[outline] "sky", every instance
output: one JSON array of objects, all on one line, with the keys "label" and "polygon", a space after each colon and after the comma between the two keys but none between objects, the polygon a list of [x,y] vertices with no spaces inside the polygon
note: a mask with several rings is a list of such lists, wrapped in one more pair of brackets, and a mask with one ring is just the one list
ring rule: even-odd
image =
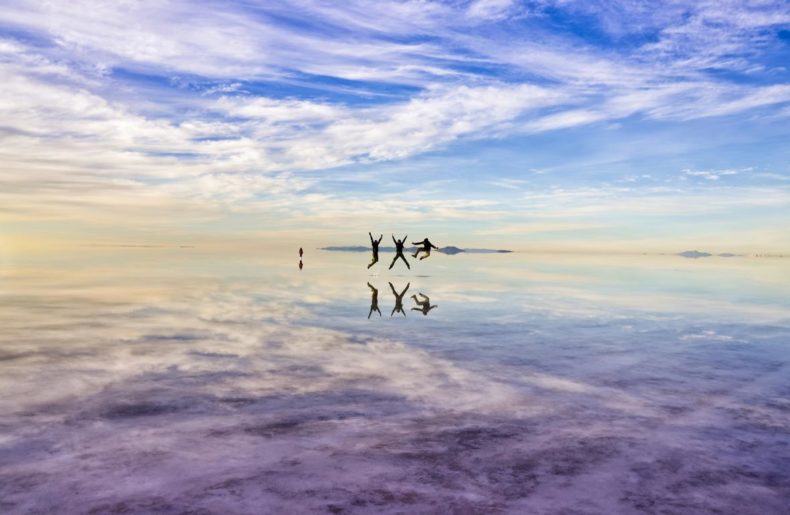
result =
[{"label": "sky", "polygon": [[276,245],[366,244],[367,232],[407,234],[415,240],[428,236],[438,245],[481,246],[522,250],[649,251],[790,252],[790,4],[785,0],[727,1],[553,0],[399,1],[380,0],[154,1],[4,1],[0,15],[0,244],[7,248],[29,248],[51,244],[187,244],[224,246],[254,242]]}]

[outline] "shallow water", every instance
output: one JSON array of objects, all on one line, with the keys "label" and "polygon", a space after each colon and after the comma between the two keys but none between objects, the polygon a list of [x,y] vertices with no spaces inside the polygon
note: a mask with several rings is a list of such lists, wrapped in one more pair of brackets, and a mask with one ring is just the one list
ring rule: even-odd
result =
[{"label": "shallow water", "polygon": [[[303,271],[294,257],[215,255],[195,249],[126,249],[68,251],[57,258],[16,258],[0,267],[0,513],[305,513],[786,513],[790,490],[790,262],[781,259],[727,258],[685,259],[677,256],[441,255],[388,272],[389,255],[369,271],[367,255],[308,250]],[[389,283],[399,293],[409,284],[399,313]],[[377,290],[380,313],[372,310],[369,284]]]}]

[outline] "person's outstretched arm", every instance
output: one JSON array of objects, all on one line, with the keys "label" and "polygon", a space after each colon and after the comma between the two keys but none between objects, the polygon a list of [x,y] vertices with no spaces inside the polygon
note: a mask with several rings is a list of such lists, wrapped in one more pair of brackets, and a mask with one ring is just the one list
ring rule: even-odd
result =
[{"label": "person's outstretched arm", "polygon": [[435,244],[430,243],[430,246],[435,249],[438,250],[439,250],[439,247],[434,245]]},{"label": "person's outstretched arm", "polygon": [[373,238],[371,232],[369,232],[369,236],[371,243],[375,240]]},{"label": "person's outstretched arm", "polygon": [[383,234],[382,233],[377,241],[377,243],[380,243],[383,238]]},{"label": "person's outstretched arm", "polygon": [[397,244],[397,240],[394,237],[394,235],[391,235],[392,239],[395,244]]}]

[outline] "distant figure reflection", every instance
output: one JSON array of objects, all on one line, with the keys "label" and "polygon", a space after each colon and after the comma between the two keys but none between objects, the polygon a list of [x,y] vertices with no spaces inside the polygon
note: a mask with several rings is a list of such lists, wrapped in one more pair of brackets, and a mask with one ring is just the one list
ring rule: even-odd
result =
[{"label": "distant figure reflection", "polygon": [[412,244],[417,245],[423,244],[423,248],[418,248],[412,256],[413,258],[417,258],[418,254],[421,252],[425,252],[424,256],[419,259],[422,260],[430,257],[432,248],[438,250],[439,248],[431,243],[427,237],[425,239],[419,242],[412,242]]},{"label": "distant figure reflection", "polygon": [[374,288],[368,281],[367,285],[371,290],[371,303],[370,310],[368,316],[368,320],[375,310],[381,316],[382,314],[378,306],[378,289]]},{"label": "distant figure reflection", "polygon": [[418,307],[414,307],[410,310],[417,311],[421,311],[424,316],[427,316],[429,312],[433,309],[438,307],[438,305],[430,305],[430,298],[420,292],[419,295],[423,299],[422,301],[418,300],[417,295],[413,295],[410,297],[414,300]]},{"label": "distant figure reflection", "polygon": [[405,312],[403,309],[403,297],[409,288],[411,284],[409,282],[399,295],[390,281],[389,285],[395,297],[395,305],[391,313],[391,317],[397,312],[399,312],[406,316]]},{"label": "distant figure reflection", "polygon": [[371,240],[372,251],[373,257],[371,262],[367,268],[371,268],[374,264],[378,262],[379,256],[379,245],[384,235],[380,235],[379,240],[374,240],[371,233],[369,231],[370,242]]},{"label": "distant figure reflection", "polygon": [[407,234],[402,240],[396,240],[392,234],[392,239],[395,244],[396,248],[396,254],[392,261],[391,266],[390,264],[389,269],[392,269],[394,265],[398,258],[401,258],[408,268],[410,269],[410,266],[403,254],[404,244],[407,239]]}]

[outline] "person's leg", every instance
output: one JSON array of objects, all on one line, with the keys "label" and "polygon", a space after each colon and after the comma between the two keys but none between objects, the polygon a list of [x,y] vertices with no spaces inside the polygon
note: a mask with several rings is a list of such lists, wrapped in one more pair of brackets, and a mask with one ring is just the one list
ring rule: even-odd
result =
[{"label": "person's leg", "polygon": [[396,255],[393,259],[390,266],[389,265],[389,269],[392,269],[398,257],[397,253]]},{"label": "person's leg", "polygon": [[404,256],[401,254],[400,256],[402,260],[403,260],[406,265],[408,269],[410,269],[410,265]]}]

